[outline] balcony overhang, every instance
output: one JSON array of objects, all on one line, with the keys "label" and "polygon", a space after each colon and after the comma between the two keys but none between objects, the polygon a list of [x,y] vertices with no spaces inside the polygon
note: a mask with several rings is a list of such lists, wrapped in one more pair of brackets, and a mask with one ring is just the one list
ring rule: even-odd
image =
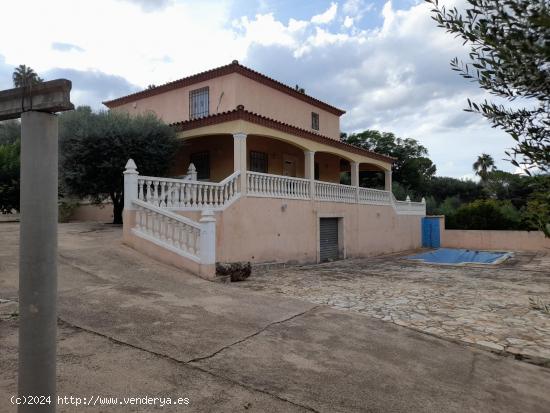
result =
[{"label": "balcony overhang", "polygon": [[304,150],[329,153],[337,155],[352,162],[365,163],[376,165],[385,170],[390,170],[395,158],[368,151],[340,141],[302,129],[247,111],[242,108],[236,110],[189,121],[172,124],[180,138],[186,139],[209,135],[215,135],[232,134],[240,132],[250,135],[262,136],[281,140],[287,142]]}]

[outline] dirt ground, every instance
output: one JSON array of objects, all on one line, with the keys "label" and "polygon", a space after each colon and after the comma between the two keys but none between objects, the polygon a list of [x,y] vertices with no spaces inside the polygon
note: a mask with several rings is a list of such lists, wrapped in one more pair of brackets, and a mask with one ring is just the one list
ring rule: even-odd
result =
[{"label": "dirt ground", "polygon": [[[160,411],[227,412],[543,412],[550,406],[550,369],[423,333],[353,311],[345,311],[309,301],[306,295],[298,299],[269,291],[252,291],[265,276],[236,285],[215,284],[154,261],[121,244],[121,229],[110,225],[76,223],[59,225],[58,368],[58,394],[68,400],[58,405],[58,412]],[[2,223],[0,229],[0,412],[15,412],[17,407],[10,402],[17,390],[17,336],[19,321],[17,303],[18,267],[18,224]],[[175,402],[187,398],[188,404],[166,406],[167,400]],[[323,277],[339,278],[337,271],[327,270]],[[311,277],[320,277],[317,265],[310,268]]]}]

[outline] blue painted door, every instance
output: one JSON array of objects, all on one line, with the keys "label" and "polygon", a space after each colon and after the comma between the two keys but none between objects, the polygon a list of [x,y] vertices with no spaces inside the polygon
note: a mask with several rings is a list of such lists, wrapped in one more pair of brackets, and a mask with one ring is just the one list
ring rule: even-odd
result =
[{"label": "blue painted door", "polygon": [[439,217],[422,217],[422,247],[429,248],[440,248],[440,221]]}]

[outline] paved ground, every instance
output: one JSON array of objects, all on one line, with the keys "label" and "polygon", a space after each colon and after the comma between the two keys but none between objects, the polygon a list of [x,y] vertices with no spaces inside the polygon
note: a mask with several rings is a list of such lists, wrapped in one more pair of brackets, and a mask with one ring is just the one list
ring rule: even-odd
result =
[{"label": "paved ground", "polygon": [[376,318],[446,338],[477,345],[499,352],[506,352],[535,363],[545,363],[550,367],[550,315],[531,307],[529,297],[537,297],[550,304],[550,255],[521,253],[498,266],[452,266],[434,265],[412,262],[403,258],[406,254],[374,258],[343,261],[313,266],[275,269],[238,285],[243,288],[272,293],[278,293],[341,309],[356,311]]},{"label": "paved ground", "polygon": [[[550,370],[451,342],[352,312],[342,311],[277,294],[266,294],[231,285],[209,283],[170,267],[159,264],[120,244],[120,229],[102,225],[66,224],[60,226],[59,333],[59,394],[69,396],[188,397],[191,403],[185,407],[126,406],[117,408],[60,406],[59,412],[151,411],[356,412],[548,412]],[[7,401],[16,392],[17,340],[17,267],[18,225],[0,223],[0,298],[4,300],[0,305],[0,413],[17,410]]]}]

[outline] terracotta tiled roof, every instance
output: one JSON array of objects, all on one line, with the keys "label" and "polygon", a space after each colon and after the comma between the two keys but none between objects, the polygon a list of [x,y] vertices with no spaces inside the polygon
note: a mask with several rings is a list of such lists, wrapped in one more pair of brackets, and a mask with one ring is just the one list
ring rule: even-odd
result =
[{"label": "terracotta tiled roof", "polygon": [[107,107],[112,108],[140,99],[152,96],[183,87],[233,73],[237,73],[275,89],[334,114],[340,116],[346,112],[344,111],[296,90],[282,83],[240,64],[235,60],[231,64],[223,66],[203,72],[155,87],[115,99],[103,102]]},{"label": "terracotta tiled roof", "polygon": [[360,148],[350,144],[337,140],[285,123],[272,119],[246,110],[241,106],[233,110],[196,119],[173,123],[171,125],[179,132],[236,120],[243,120],[283,132],[331,146],[350,152],[358,154],[390,163],[394,162],[395,158]]}]

